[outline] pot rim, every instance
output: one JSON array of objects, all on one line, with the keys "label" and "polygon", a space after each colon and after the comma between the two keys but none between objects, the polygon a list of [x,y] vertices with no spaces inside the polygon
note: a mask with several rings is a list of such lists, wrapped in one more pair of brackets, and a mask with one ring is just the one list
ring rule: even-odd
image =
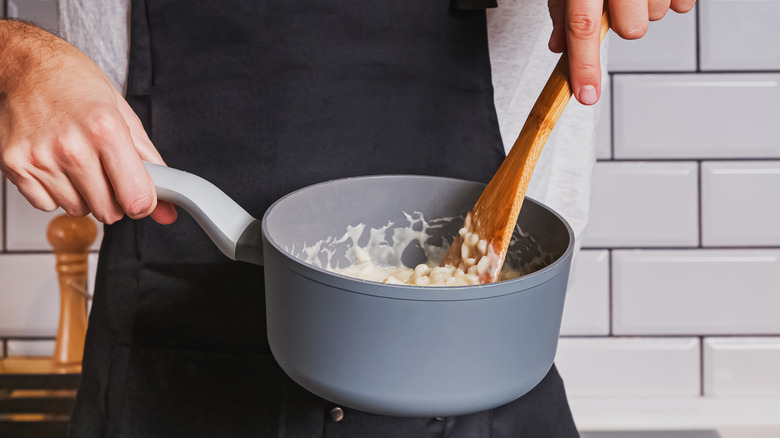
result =
[{"label": "pot rim", "polygon": [[275,201],[266,211],[262,219],[262,235],[264,244],[265,264],[269,262],[272,247],[274,252],[280,254],[282,263],[288,269],[311,280],[352,293],[392,299],[420,301],[460,301],[491,298],[525,291],[547,282],[559,275],[563,265],[567,264],[574,251],[574,233],[569,223],[556,211],[544,204],[529,197],[525,199],[547,210],[563,224],[568,234],[569,242],[565,251],[552,263],[532,273],[510,280],[487,284],[459,286],[425,286],[386,284],[355,278],[332,272],[308,263],[295,257],[283,249],[270,235],[267,222],[277,205],[300,192],[317,187],[353,180],[394,178],[431,179],[450,180],[474,183],[484,186],[484,183],[455,178],[421,175],[388,174],[384,175],[357,176],[331,180],[307,186],[292,192]]}]

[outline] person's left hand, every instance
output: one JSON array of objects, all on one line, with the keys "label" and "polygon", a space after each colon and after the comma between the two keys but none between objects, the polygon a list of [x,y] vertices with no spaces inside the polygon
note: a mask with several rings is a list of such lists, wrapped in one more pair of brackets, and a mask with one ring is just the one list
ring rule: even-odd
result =
[{"label": "person's left hand", "polygon": [[[568,52],[572,90],[578,101],[586,105],[591,105],[597,102],[601,93],[601,77],[599,53],[601,20],[604,4],[603,0],[547,0],[554,28],[549,43],[550,50],[556,53]],[[648,22],[662,19],[669,9],[679,13],[688,12],[693,8],[696,0],[613,0],[608,2],[611,26],[614,32],[624,39],[637,39],[643,37],[647,31]]]}]

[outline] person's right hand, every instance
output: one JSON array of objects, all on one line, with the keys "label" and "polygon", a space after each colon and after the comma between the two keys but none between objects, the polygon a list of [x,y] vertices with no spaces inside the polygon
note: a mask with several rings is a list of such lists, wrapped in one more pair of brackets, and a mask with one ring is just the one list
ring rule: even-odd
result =
[{"label": "person's right hand", "polygon": [[15,60],[2,59],[1,63],[18,61],[29,70],[0,84],[0,169],[34,207],[46,211],[62,207],[69,215],[82,216],[91,212],[96,219],[107,224],[115,223],[125,214],[136,219],[150,215],[157,223],[168,224],[176,220],[176,211],[171,204],[157,201],[154,185],[141,160],[165,164],[145,132],[140,120],[102,72],[88,57],[65,42],[51,35],[48,50],[34,54],[34,48],[28,48],[28,59]]},{"label": "person's right hand", "polygon": [[606,2],[602,0],[548,0],[549,11],[553,22],[553,31],[549,41],[549,49],[556,53],[568,52],[570,75],[573,94],[580,103],[587,105],[595,104],[601,95],[600,46],[601,13],[606,6],[609,10],[611,27],[616,34],[625,39],[637,39],[643,37],[647,31],[649,21],[661,20],[669,9],[679,13],[689,12],[694,6],[696,0],[618,0]]}]

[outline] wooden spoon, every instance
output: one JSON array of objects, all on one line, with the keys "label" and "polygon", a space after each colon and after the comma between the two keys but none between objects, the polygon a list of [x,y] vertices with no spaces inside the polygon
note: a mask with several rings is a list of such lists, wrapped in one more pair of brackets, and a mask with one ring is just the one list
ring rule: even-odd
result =
[{"label": "wooden spoon", "polygon": [[[467,216],[464,226],[441,263],[441,266],[452,265],[467,271],[473,266],[478,266],[477,272],[481,283],[491,283],[497,280],[503,264],[532,173],[547,139],[573,93],[570,84],[568,56],[564,53],[557,64],[531,111],[512,149],[476,203],[475,207]],[[608,15],[605,9],[601,25],[601,41],[610,29]]]}]

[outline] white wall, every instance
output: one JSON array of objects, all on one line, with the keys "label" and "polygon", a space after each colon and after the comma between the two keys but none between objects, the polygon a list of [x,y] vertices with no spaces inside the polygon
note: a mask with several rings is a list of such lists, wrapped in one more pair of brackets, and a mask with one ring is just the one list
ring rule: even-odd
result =
[{"label": "white wall", "polygon": [[775,28],[780,19],[780,1],[702,0],[694,13],[680,15],[670,12],[663,20],[651,24],[646,39],[626,42],[611,34],[610,49],[611,97],[602,102],[609,125],[599,133],[591,222],[586,231],[583,254],[577,261],[574,284],[569,289],[557,359],[579,426],[589,428],[712,427],[725,424],[780,422],[780,207],[780,37]]}]

